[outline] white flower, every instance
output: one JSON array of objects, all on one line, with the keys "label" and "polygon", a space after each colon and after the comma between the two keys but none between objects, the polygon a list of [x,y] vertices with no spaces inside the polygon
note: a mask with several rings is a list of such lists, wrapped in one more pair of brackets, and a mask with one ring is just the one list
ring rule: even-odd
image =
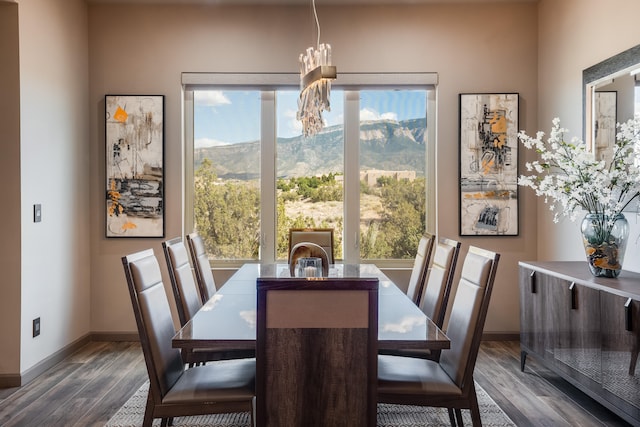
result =
[{"label": "white flower", "polygon": [[534,139],[521,130],[517,137],[526,148],[535,150],[539,155],[539,160],[528,162],[524,166],[531,175],[521,175],[518,180],[519,185],[532,188],[538,196],[544,197],[544,201],[554,213],[554,222],[558,222],[561,216],[568,216],[572,221],[576,220],[578,207],[593,214],[603,214],[611,221],[631,202],[640,196],[640,114],[633,119],[619,125],[611,162],[607,164],[603,161],[595,160],[593,154],[587,151],[585,143],[574,136],[568,143],[563,137],[568,131],[560,126],[559,118],[552,119],[553,126],[546,141],[544,139],[544,132],[538,131]]}]

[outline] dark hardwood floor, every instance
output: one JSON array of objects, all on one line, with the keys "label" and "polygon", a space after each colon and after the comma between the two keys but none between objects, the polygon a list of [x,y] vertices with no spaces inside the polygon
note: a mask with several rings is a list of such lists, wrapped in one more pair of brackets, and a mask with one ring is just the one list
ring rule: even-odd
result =
[{"label": "dark hardwood floor", "polygon": [[[12,389],[0,389],[0,426],[83,426],[103,426],[106,422],[146,379],[146,372],[139,344],[124,342],[92,342],[26,386]],[[537,363],[534,358],[528,358],[525,373],[519,371],[519,344],[514,341],[489,341],[482,344],[475,372],[475,379],[501,407],[518,426],[629,426],[624,421]]]}]

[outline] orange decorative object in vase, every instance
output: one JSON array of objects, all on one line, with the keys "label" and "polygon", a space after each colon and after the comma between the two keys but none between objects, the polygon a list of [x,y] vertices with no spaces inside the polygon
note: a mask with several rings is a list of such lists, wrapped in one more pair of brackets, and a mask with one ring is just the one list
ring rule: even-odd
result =
[{"label": "orange decorative object in vase", "polygon": [[629,234],[629,227],[628,222],[623,214],[617,214],[611,218],[605,215],[589,213],[583,219],[581,225],[581,229],[585,251],[589,268],[592,274],[597,277],[605,277],[614,278],[618,277],[621,272]]}]

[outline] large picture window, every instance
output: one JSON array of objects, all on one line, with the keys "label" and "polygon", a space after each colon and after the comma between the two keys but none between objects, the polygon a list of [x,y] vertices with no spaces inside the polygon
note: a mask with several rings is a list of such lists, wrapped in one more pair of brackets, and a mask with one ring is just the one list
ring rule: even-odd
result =
[{"label": "large picture window", "polygon": [[278,84],[261,80],[259,75],[241,85],[236,80],[226,84],[227,74],[196,84],[185,83],[185,232],[198,231],[203,237],[213,264],[261,260],[267,262],[287,259],[289,228],[318,227],[334,229],[336,259],[354,263],[361,259],[374,261],[413,260],[421,234],[436,223],[428,209],[431,191],[428,184],[430,139],[436,132],[427,126],[435,97],[432,83],[402,82],[398,75],[392,75],[398,84],[368,82],[341,87],[336,82],[331,95],[331,111],[324,114],[325,129],[313,137],[304,137],[295,116],[299,92],[295,75],[285,75]]}]

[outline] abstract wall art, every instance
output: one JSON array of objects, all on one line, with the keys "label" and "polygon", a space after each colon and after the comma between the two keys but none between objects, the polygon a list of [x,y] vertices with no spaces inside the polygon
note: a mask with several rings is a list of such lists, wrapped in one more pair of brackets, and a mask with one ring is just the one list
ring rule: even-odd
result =
[{"label": "abstract wall art", "polygon": [[105,125],[106,159],[106,237],[164,237],[164,95],[105,95],[106,120]]},{"label": "abstract wall art", "polygon": [[461,236],[481,235],[486,236],[518,236],[518,188],[517,184],[518,172],[518,107],[519,95],[515,93],[491,94],[459,94],[460,115],[459,142],[459,182],[460,188],[459,205],[460,211],[459,232]]}]

